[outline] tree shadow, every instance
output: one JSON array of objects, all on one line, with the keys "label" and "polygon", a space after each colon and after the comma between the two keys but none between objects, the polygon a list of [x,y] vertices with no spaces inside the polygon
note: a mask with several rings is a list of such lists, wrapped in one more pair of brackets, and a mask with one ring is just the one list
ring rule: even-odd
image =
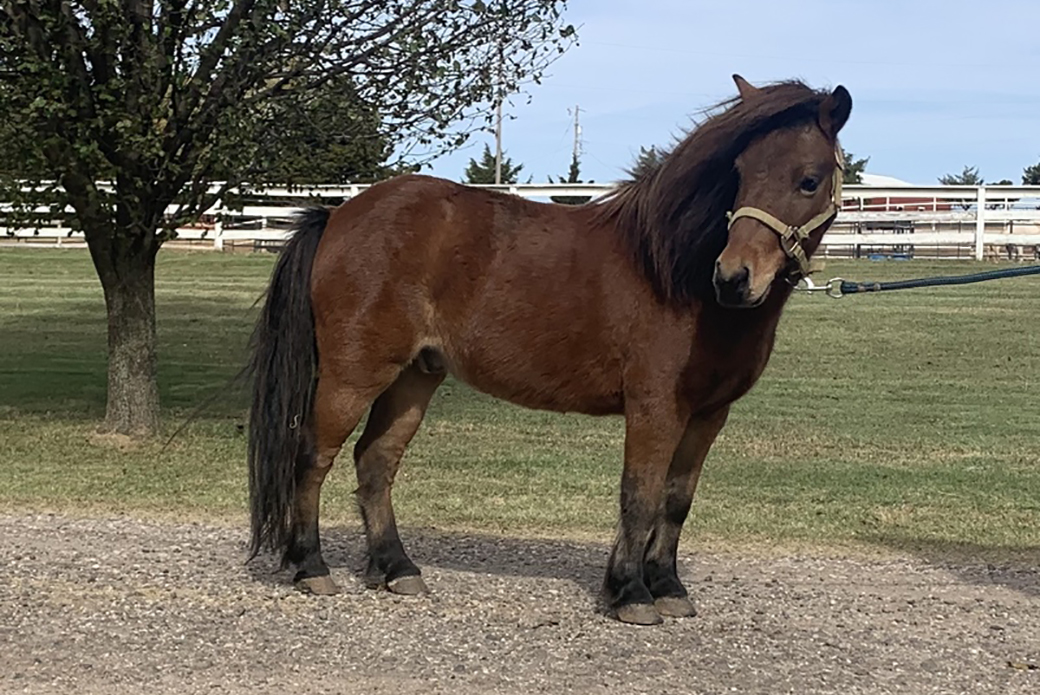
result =
[{"label": "tree shadow", "polygon": [[[0,373],[7,376],[5,388],[0,389],[0,412],[60,417],[64,420],[94,420],[104,415],[107,374],[107,327],[103,304],[84,300],[68,300],[56,306],[51,312],[0,318],[0,331],[4,336],[4,350],[0,357]],[[189,297],[160,299],[157,306],[158,356],[158,378],[162,403],[170,411],[190,410],[206,403],[208,412],[227,413],[240,408],[244,401],[243,390],[234,379],[249,358],[246,348],[254,317],[253,310],[228,303],[219,297]]]}]

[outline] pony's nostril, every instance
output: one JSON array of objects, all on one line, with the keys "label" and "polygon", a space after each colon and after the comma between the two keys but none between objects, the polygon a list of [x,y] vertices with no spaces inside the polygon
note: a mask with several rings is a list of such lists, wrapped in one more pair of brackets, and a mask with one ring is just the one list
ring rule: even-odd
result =
[{"label": "pony's nostril", "polygon": [[750,272],[746,266],[740,266],[738,270],[730,274],[725,273],[720,264],[717,263],[715,279],[717,284],[721,284],[726,285],[732,288],[744,288],[749,284]]},{"label": "pony's nostril", "polygon": [[725,306],[743,306],[747,305],[750,283],[750,269],[746,266],[741,266],[733,273],[727,274],[722,271],[721,266],[717,265],[717,271],[715,279],[715,287],[718,300]]}]

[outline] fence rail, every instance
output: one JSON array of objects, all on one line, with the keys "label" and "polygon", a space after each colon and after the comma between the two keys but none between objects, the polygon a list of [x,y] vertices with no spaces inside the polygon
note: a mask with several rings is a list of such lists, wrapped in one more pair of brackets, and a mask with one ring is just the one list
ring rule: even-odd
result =
[{"label": "fence rail", "polygon": [[[1037,257],[1040,246],[1040,186],[992,186],[876,187],[849,185],[843,189],[843,209],[823,241],[822,254],[833,256],[882,254],[899,256],[972,257],[982,261],[987,253]],[[197,224],[179,229],[177,237],[180,241],[211,244],[216,249],[241,243],[257,245],[285,241],[293,214],[314,203],[335,204],[358,195],[370,186],[361,184],[344,186],[267,187],[243,186],[227,191],[221,200],[204,213]],[[8,222],[14,209],[10,203],[0,203],[0,238],[42,241],[60,245],[83,240],[81,235],[62,222],[73,212],[70,208],[56,212],[42,206],[36,211],[44,217],[38,226],[17,226]],[[560,196],[600,198],[615,190],[613,185],[589,184],[518,184],[481,187],[544,202]],[[177,214],[175,206],[168,213]]]}]

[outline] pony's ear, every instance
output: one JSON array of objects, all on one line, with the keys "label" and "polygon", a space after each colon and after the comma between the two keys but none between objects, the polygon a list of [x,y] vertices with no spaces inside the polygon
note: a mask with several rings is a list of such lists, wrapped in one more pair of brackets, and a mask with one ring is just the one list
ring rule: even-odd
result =
[{"label": "pony's ear", "polygon": [[742,100],[747,101],[759,94],[761,90],[753,86],[738,74],[734,74],[732,77],[737,87],[740,96]]},{"label": "pony's ear", "polygon": [[819,117],[819,123],[822,130],[833,139],[836,139],[839,132],[846,123],[850,115],[852,106],[852,99],[850,94],[844,86],[839,85],[833,92],[824,99],[820,106]]}]

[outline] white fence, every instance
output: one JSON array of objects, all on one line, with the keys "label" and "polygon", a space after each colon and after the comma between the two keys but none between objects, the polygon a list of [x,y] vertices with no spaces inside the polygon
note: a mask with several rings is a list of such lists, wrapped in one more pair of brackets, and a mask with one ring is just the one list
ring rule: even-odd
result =
[{"label": "white fence", "polygon": [[[981,260],[989,253],[1021,257],[1027,255],[1037,257],[1040,246],[1040,186],[975,186],[900,187],[886,188],[851,185],[844,188],[844,206],[836,222],[824,239],[822,253],[828,256],[880,254],[901,256],[972,257]],[[358,195],[367,185],[284,188],[239,188],[225,198],[246,201],[233,209],[220,202],[205,213],[198,224],[178,230],[178,240],[208,244],[217,249],[241,243],[256,245],[281,242],[287,237],[292,215],[315,201],[334,204]],[[590,196],[594,199],[609,193],[614,186],[595,184],[522,184],[506,186],[482,186],[545,202],[556,196]],[[0,222],[0,239],[35,240],[58,245],[82,241],[82,236],[56,221],[36,227],[9,227]],[[0,204],[0,220],[12,207],[8,204]]]}]

